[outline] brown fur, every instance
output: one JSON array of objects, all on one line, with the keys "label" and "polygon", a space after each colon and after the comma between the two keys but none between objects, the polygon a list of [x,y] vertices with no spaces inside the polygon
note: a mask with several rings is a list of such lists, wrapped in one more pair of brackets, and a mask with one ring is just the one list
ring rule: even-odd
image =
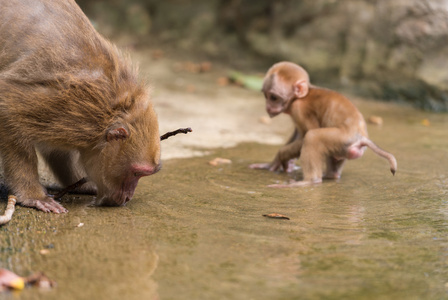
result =
[{"label": "brown fur", "polygon": [[272,171],[282,170],[291,171],[291,165],[290,161],[300,157],[305,180],[287,185],[272,185],[276,187],[285,187],[306,185],[321,182],[326,163],[326,171],[325,178],[340,178],[344,164],[347,159],[353,159],[361,157],[366,147],[372,149],[375,153],[389,161],[392,173],[396,172],[397,164],[393,155],[381,149],[368,139],[366,124],[362,115],[354,105],[344,96],[334,91],[314,86],[309,83],[309,77],[306,71],[298,65],[288,62],[280,62],[271,67],[264,79],[263,90],[266,100],[266,109],[271,118],[283,112],[290,115],[296,127],[295,132],[287,144],[279,150],[273,162],[269,163],[253,164],[250,168],[259,169],[268,169]]},{"label": "brown fur", "polygon": [[[159,169],[160,145],[157,118],[149,100],[148,89],[138,78],[136,69],[114,46],[99,35],[73,0],[30,0],[26,1],[12,0],[0,0],[0,111],[0,152],[3,162],[6,180],[13,193],[17,194],[19,203],[57,212],[66,211],[61,206],[48,197],[38,181],[35,149],[40,150],[62,184],[69,185],[86,175],[94,182],[87,189],[98,190],[98,203],[121,205],[131,199],[137,180],[129,178],[135,166],[145,170],[144,176]],[[128,135],[124,140],[107,141],[106,135],[115,127],[125,128]]]}]

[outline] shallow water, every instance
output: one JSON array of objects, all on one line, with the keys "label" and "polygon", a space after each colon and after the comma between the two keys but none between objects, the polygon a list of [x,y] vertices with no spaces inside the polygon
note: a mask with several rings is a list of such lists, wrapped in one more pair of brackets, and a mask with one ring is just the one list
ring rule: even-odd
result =
[{"label": "shallow water", "polygon": [[[99,208],[87,206],[91,198],[69,195],[63,200],[70,213],[61,215],[48,214],[18,206],[12,222],[0,228],[0,266],[22,275],[41,270],[58,283],[58,287],[48,292],[29,287],[20,293],[20,299],[439,299],[448,298],[448,116],[425,113],[401,107],[360,103],[372,113],[382,115],[386,123],[383,127],[369,126],[370,137],[381,146],[396,155],[398,162],[397,176],[390,175],[386,161],[367,151],[363,158],[348,162],[339,182],[327,181],[318,186],[289,189],[270,189],[265,185],[290,180],[288,175],[248,169],[250,163],[268,161],[273,157],[278,147],[249,143],[230,149],[213,150],[212,156],[165,161],[163,170],[155,176],[142,179],[133,200],[124,208]],[[207,164],[214,156],[232,159],[232,164],[214,167]],[[267,219],[262,214],[279,213],[289,216],[290,220]],[[1,294],[0,298],[15,299],[13,294]],[[424,118],[430,120],[430,126],[421,125]],[[48,249],[48,254],[40,254],[41,249]],[[300,178],[300,170],[291,177]]]}]

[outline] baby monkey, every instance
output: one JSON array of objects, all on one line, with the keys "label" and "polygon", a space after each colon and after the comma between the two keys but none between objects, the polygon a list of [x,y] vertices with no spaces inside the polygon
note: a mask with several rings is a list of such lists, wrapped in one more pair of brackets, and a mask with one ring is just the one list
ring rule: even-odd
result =
[{"label": "baby monkey", "polygon": [[[290,62],[280,62],[272,66],[268,71],[264,79],[262,91],[266,99],[266,110],[271,118],[283,112],[290,115],[296,127],[295,132],[286,145],[279,150],[274,160],[270,163],[262,163],[249,165],[253,169],[267,169],[271,171],[291,171],[295,159],[300,157],[304,177],[303,181],[295,181],[289,184],[274,184],[269,187],[289,187],[310,185],[322,182],[322,178],[329,179],[339,179],[346,159],[355,159],[361,157],[367,146],[380,156],[388,160],[393,175],[397,169],[397,162],[393,155],[381,149],[369,139],[364,118],[355,106],[344,96],[334,91],[318,87],[310,84],[309,75],[302,67]],[[324,175],[324,165],[327,169]]]}]

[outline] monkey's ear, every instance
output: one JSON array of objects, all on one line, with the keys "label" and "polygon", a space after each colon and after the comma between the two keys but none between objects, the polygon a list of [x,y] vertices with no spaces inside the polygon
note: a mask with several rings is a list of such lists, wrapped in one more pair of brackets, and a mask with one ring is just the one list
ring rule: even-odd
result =
[{"label": "monkey's ear", "polygon": [[116,140],[124,140],[129,137],[129,134],[127,130],[123,127],[119,127],[117,128],[109,129],[107,132],[106,136],[106,140],[109,142]]},{"label": "monkey's ear", "polygon": [[302,98],[306,97],[309,91],[309,89],[308,82],[305,80],[298,80],[294,85],[294,93],[297,98]]}]

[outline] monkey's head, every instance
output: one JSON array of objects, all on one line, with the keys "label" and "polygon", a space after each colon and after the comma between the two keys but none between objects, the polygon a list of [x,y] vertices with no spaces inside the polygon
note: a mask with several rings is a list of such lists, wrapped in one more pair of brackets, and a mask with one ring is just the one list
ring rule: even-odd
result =
[{"label": "monkey's head", "polygon": [[268,71],[263,82],[262,93],[263,91],[266,101],[266,110],[271,118],[283,112],[287,113],[291,103],[295,100],[306,97],[308,94],[310,83],[308,73],[301,67],[293,63],[287,62],[281,62],[273,65]]},{"label": "monkey's head", "polygon": [[98,145],[98,149],[85,153],[81,152],[81,159],[82,159],[89,178],[96,184],[98,192],[96,202],[97,205],[115,206],[121,206],[126,204],[132,198],[139,179],[142,177],[151,175],[159,171],[161,167],[160,154],[160,138],[157,117],[150,102],[145,102],[115,119],[105,131],[102,142]]}]

